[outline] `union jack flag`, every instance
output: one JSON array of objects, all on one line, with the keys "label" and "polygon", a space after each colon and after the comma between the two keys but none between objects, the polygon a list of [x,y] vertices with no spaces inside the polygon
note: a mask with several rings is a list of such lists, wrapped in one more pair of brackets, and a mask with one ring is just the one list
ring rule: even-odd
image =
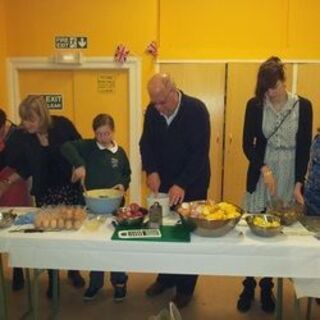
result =
[{"label": "union jack flag", "polygon": [[124,45],[123,44],[119,44],[116,49],[114,57],[115,62],[123,64],[124,63],[125,63],[130,52],[128,48]]},{"label": "union jack flag", "polygon": [[151,41],[153,42],[150,42],[146,49],[146,52],[150,54],[155,57],[158,55],[158,47],[156,42],[155,41]]}]

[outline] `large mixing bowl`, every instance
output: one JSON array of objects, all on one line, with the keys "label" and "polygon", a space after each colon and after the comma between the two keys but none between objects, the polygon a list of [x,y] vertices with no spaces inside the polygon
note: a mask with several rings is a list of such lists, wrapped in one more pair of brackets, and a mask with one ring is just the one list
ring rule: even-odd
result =
[{"label": "large mixing bowl", "polygon": [[187,216],[180,215],[182,223],[190,229],[193,233],[203,237],[220,237],[226,234],[234,228],[237,224],[241,218],[241,216],[235,218],[223,220],[212,220],[210,221],[208,220]]},{"label": "large mixing bowl", "polygon": [[95,189],[93,190],[88,190],[83,194],[85,199],[86,205],[89,211],[93,213],[102,214],[107,214],[116,212],[119,208],[123,199],[123,192],[119,190],[113,189]]},{"label": "large mixing bowl", "polygon": [[[281,233],[282,228],[280,218],[276,216],[269,214],[251,214],[246,217],[246,221],[252,232],[257,235],[263,237],[273,237]],[[257,219],[264,222],[261,224],[257,224]]]},{"label": "large mixing bowl", "polygon": [[284,225],[288,226],[292,224],[301,219],[301,218],[303,214],[303,207],[298,204],[295,203],[291,204],[287,205],[289,206],[284,206],[277,208],[271,208],[268,210],[268,214],[271,214],[276,216],[280,218],[281,224]]},{"label": "large mixing bowl", "polygon": [[[188,227],[190,231],[200,236],[207,237],[219,237],[224,235],[233,229],[240,220],[244,210],[237,206],[226,202],[215,203],[213,200],[203,200],[201,201],[196,201],[187,203],[183,203],[176,209],[180,216],[183,224]],[[236,212],[238,215],[231,214]],[[225,212],[222,215],[221,212]]]}]

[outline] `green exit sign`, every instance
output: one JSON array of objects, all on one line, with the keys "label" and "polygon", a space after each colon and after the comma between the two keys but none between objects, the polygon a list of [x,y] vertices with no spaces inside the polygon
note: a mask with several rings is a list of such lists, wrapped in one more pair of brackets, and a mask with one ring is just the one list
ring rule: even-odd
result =
[{"label": "green exit sign", "polygon": [[47,105],[48,109],[61,110],[63,109],[63,96],[60,94],[44,94],[43,97],[44,95]]}]

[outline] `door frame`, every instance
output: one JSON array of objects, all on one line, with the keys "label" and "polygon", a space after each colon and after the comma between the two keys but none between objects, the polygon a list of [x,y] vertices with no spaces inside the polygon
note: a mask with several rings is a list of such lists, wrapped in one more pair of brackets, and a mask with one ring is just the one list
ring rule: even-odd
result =
[{"label": "door frame", "polygon": [[139,150],[139,141],[142,130],[142,112],[140,108],[141,104],[141,63],[139,58],[132,57],[128,58],[126,62],[122,64],[116,63],[113,57],[86,57],[81,65],[70,65],[54,63],[52,59],[47,57],[21,57],[17,58],[7,58],[7,75],[9,106],[8,114],[14,121],[18,121],[18,106],[21,101],[19,93],[19,70],[69,70],[73,71],[86,70],[108,70],[123,69],[128,70],[129,85],[129,159],[132,171],[130,189],[130,201],[141,203],[141,164]]}]

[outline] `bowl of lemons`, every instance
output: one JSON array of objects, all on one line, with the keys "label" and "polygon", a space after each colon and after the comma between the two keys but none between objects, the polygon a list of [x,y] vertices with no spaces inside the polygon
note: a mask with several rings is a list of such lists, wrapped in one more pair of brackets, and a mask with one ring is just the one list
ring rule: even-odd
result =
[{"label": "bowl of lemons", "polygon": [[281,233],[282,228],[281,223],[281,221],[279,217],[269,214],[250,214],[246,217],[246,221],[251,231],[255,234],[262,237],[273,237]]},{"label": "bowl of lemons", "polygon": [[241,208],[233,204],[226,202],[222,202],[216,203],[211,200],[204,200],[206,201],[185,202],[180,205],[177,210],[180,216],[182,223],[190,229],[195,234],[205,237],[219,237],[225,235],[235,227],[241,218],[243,211]]}]

